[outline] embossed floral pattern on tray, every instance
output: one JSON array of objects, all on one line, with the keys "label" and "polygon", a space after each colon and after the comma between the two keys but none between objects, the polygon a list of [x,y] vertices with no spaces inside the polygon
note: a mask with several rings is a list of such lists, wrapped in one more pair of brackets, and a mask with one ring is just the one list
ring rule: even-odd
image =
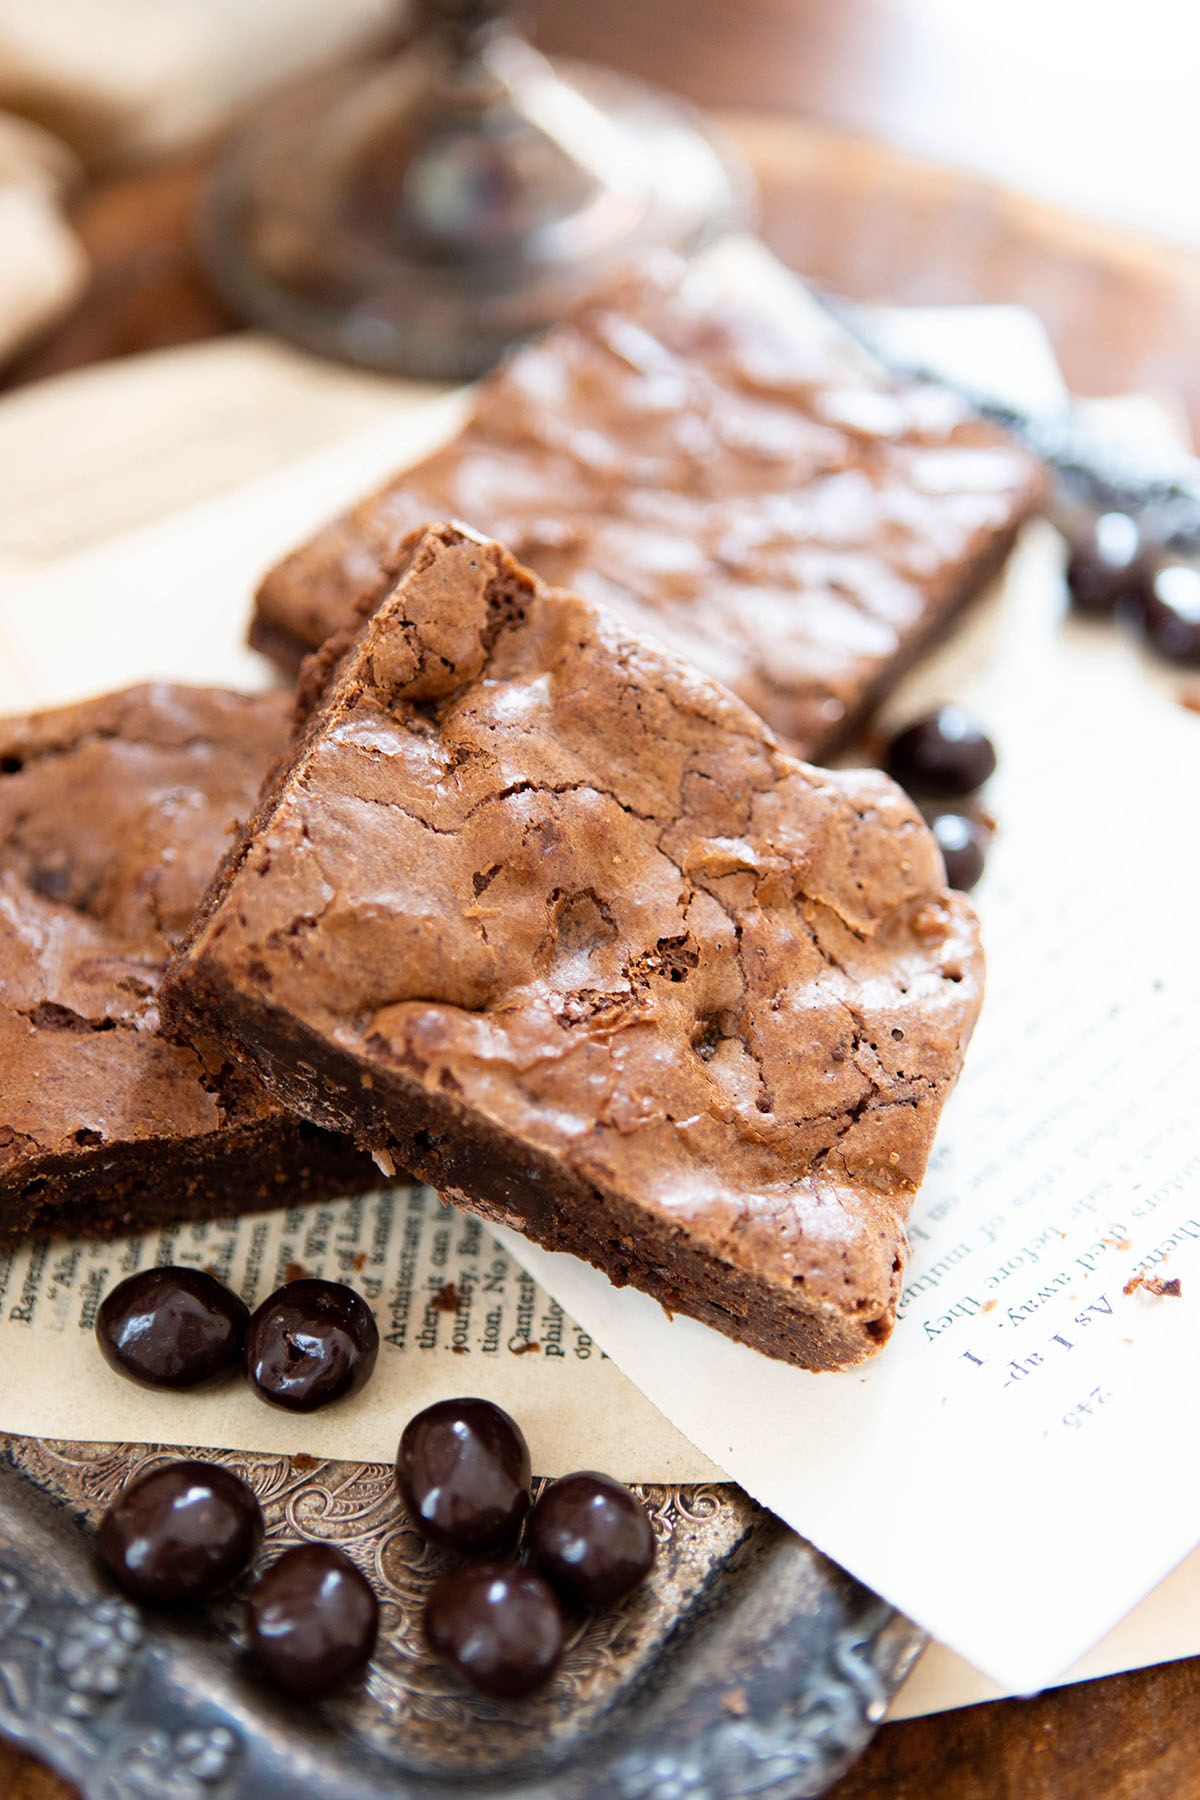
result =
[{"label": "embossed floral pattern on tray", "polygon": [[[509,1708],[469,1695],[424,1650],[420,1622],[426,1591],[453,1558],[425,1542],[406,1520],[388,1467],[231,1452],[200,1452],[242,1474],[256,1490],[267,1521],[264,1561],[292,1542],[317,1539],[335,1543],[364,1568],[384,1602],[380,1647],[365,1683],[317,1709],[322,1730],[333,1725],[350,1761],[395,1769],[395,1795],[440,1794],[443,1781],[473,1775],[472,1793],[532,1800],[602,1794],[622,1800],[787,1800],[821,1793],[871,1733],[920,1640],[906,1621],[826,1564],[732,1486],[642,1487],[657,1535],[658,1561],[653,1582],[619,1609],[575,1622],[562,1669],[542,1695]],[[0,1728],[33,1745],[84,1784],[88,1800],[259,1800],[251,1765],[265,1745],[232,1718],[176,1717],[126,1724],[122,1709],[150,1678],[155,1620],[113,1595],[64,1599],[56,1609],[36,1602],[19,1566],[6,1559],[0,1530]],[[131,1474],[187,1452],[130,1446],[64,1444],[5,1438],[6,1459],[27,1483],[48,1493],[89,1527]],[[802,1682],[771,1661],[796,1618],[763,1623],[763,1640],[703,1627],[710,1595],[737,1595],[740,1564],[788,1557],[795,1605],[812,1613],[814,1663]],[[245,1584],[208,1611],[239,1667]],[[699,1620],[705,1645],[689,1681],[673,1683],[671,1657]],[[720,1652],[729,1642],[730,1678],[750,1674],[726,1710]],[[677,1685],[692,1713],[676,1718]]]}]

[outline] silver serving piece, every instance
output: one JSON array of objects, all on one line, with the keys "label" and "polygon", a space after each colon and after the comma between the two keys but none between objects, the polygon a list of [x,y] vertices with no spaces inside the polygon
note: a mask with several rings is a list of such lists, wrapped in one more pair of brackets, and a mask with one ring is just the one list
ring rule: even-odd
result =
[{"label": "silver serving piece", "polygon": [[1136,520],[1145,549],[1183,558],[1200,558],[1200,461],[1181,450],[1155,450],[1101,434],[1071,400],[1053,411],[1033,412],[1000,394],[948,378],[942,369],[897,356],[875,320],[875,308],[861,306],[818,284],[808,284],[814,299],[877,361],[896,375],[951,388],[981,415],[1011,434],[1043,463],[1051,477],[1050,514],[1069,536],[1088,518],[1107,513],[1122,513]]},{"label": "silver serving piece", "polygon": [[748,174],[689,107],[642,83],[592,65],[552,65],[520,35],[504,0],[414,0],[414,36],[400,55],[369,70],[351,69],[284,96],[255,117],[232,143],[215,173],[203,233],[212,277],[234,307],[246,317],[324,354],[396,372],[460,379],[480,374],[512,343],[543,328],[640,251],[664,245],[688,252],[746,218],[751,190]]},{"label": "silver serving piece", "polygon": [[[639,1488],[653,1519],[660,1554],[652,1582],[618,1609],[577,1622],[561,1671],[541,1694],[507,1707],[471,1696],[423,1650],[420,1620],[426,1590],[453,1558],[423,1542],[403,1516],[388,1467],[237,1453],[55,1443],[0,1437],[0,1730],[48,1762],[92,1800],[463,1800],[705,1800],[799,1800],[824,1793],[863,1749],[925,1640],[916,1628],[729,1485]],[[141,1469],[191,1453],[226,1464],[254,1486],[268,1523],[264,1560],[300,1539],[335,1542],[368,1573],[383,1601],[382,1638],[364,1686],[316,1706],[289,1703],[267,1689],[243,1654],[241,1594],[192,1615],[135,1607],[115,1591],[90,1552],[92,1526],[122,1485]]]}]

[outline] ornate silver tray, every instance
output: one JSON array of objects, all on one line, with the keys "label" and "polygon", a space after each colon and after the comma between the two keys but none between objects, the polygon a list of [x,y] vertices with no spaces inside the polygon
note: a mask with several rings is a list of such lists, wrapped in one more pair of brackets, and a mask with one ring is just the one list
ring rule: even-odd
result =
[{"label": "ornate silver tray", "polygon": [[660,1543],[653,1582],[623,1606],[578,1628],[560,1672],[542,1695],[504,1708],[469,1695],[421,1648],[420,1617],[425,1591],[450,1561],[407,1525],[386,1466],[199,1451],[247,1476],[268,1519],[267,1555],[300,1538],[336,1541],[369,1572],[384,1602],[380,1647],[364,1687],[316,1707],[286,1703],[262,1685],[242,1651],[239,1594],[192,1616],[138,1609],[116,1593],[91,1556],[89,1527],[133,1471],[188,1452],[0,1438],[0,1729],[78,1785],[86,1800],[430,1800],[760,1800],[795,1800],[824,1793],[864,1747],[924,1642],[923,1633],[731,1486],[642,1487]]}]

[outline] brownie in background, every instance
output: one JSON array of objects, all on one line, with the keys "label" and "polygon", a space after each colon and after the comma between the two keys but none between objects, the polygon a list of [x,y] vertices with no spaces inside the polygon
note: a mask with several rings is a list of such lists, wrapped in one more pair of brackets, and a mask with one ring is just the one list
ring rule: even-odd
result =
[{"label": "brownie in background", "polygon": [[812,306],[799,303],[793,323],[721,292],[705,275],[668,259],[626,280],[521,351],[476,390],[470,417],[455,439],[330,524],[268,574],[259,591],[251,641],[293,671],[306,653],[377,605],[394,582],[411,528],[455,518],[502,542],[542,578],[604,605],[738,693],[802,756],[822,758],[850,733],[888,687],[1003,565],[1020,523],[1041,494],[1041,473],[1028,455],[941,389],[890,380]]}]

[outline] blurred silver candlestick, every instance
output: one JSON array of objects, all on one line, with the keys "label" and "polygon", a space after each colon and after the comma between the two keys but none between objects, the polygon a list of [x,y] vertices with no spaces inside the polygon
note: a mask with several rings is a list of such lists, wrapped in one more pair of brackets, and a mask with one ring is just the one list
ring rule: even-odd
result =
[{"label": "blurred silver candlestick", "polygon": [[612,71],[585,65],[549,64],[518,32],[503,0],[418,0],[412,42],[394,61],[329,77],[270,104],[233,142],[215,173],[204,224],[210,268],[225,297],[248,319],[323,353],[390,371],[451,378],[474,377],[509,345],[540,329],[641,251],[664,244],[688,252],[746,219],[749,178],[685,104]]}]

